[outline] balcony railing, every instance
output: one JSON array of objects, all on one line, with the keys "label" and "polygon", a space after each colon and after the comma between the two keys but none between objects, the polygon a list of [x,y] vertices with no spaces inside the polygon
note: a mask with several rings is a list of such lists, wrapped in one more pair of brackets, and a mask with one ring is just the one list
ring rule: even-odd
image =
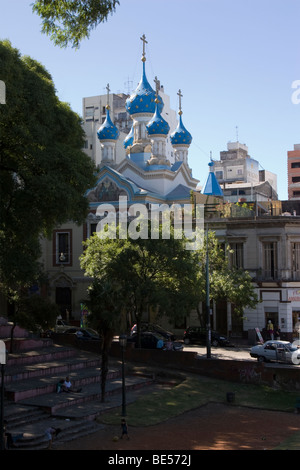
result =
[{"label": "balcony railing", "polygon": [[285,269],[277,270],[279,269],[271,270],[258,268],[254,270],[248,270],[251,276],[254,281],[263,282],[287,282],[300,281],[300,271],[296,271]]}]

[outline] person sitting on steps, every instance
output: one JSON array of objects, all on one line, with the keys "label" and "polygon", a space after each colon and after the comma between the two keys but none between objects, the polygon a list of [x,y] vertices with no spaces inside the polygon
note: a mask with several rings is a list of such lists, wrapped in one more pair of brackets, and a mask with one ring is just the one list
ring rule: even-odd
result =
[{"label": "person sitting on steps", "polygon": [[63,384],[64,391],[69,392],[73,392],[78,393],[82,390],[81,388],[75,389],[74,388],[72,382],[70,380],[69,376],[67,376]]}]

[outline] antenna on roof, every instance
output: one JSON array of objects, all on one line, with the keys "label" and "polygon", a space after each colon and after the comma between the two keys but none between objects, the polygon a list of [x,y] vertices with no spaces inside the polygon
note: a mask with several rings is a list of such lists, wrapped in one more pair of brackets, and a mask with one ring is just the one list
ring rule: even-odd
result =
[{"label": "antenna on roof", "polygon": [[127,87],[126,91],[129,96],[132,90],[133,82],[128,76],[127,82],[124,83],[124,86]]},{"label": "antenna on roof", "polygon": [[238,126],[236,126],[236,141],[239,142],[239,135],[238,130]]}]

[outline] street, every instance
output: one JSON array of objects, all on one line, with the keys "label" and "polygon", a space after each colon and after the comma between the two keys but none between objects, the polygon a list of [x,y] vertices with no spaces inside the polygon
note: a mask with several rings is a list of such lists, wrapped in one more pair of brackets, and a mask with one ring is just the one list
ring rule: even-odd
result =
[{"label": "street", "polygon": [[[211,346],[211,358],[215,359],[238,360],[246,360],[257,361],[253,358],[249,354],[251,346],[222,347],[215,347]],[[206,346],[194,345],[184,345],[183,351],[188,351],[195,352],[201,357],[205,358],[207,354]]]},{"label": "street", "polygon": [[[250,356],[250,350],[252,346],[248,345],[238,345],[235,347],[211,347],[211,359],[237,360],[242,360],[253,361],[257,362],[257,359]],[[184,346],[183,351],[189,351],[196,352],[200,358],[206,359],[207,353],[206,346],[192,345]],[[299,368],[299,365],[289,364],[291,363],[273,362],[265,362],[265,367],[278,367]]]}]

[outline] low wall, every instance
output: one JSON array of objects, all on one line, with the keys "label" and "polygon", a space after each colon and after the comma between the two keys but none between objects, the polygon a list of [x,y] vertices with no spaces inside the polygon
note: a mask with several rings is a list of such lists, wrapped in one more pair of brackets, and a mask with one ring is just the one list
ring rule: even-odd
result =
[{"label": "low wall", "polygon": [[[157,366],[170,370],[179,370],[234,382],[257,384],[263,384],[288,390],[300,390],[300,366],[282,367],[274,366],[256,361],[215,359],[199,358],[196,352],[182,351],[178,352],[174,351],[167,351],[151,349],[136,349],[133,344],[128,344],[124,356],[126,361],[148,365],[153,367]],[[54,342],[64,339],[68,344],[78,348],[87,350],[96,354],[101,353],[101,347],[98,341],[85,341],[76,339],[72,334],[68,339],[63,335],[54,335]],[[121,360],[121,350],[118,342],[113,342],[110,349],[110,356]]]},{"label": "low wall", "polygon": [[[300,366],[282,367],[274,367],[270,364],[261,363],[256,361],[216,359],[198,358],[197,353],[181,351],[180,352],[144,349],[127,348],[125,354],[125,361],[147,364],[153,366],[158,366],[166,368],[170,370],[181,370],[206,376],[236,382],[268,385],[272,387],[274,386],[288,390],[300,390]],[[118,343],[113,343],[110,352],[111,356],[121,358],[121,351]]]},{"label": "low wall", "polygon": [[[7,325],[0,325],[0,339],[9,338],[10,338],[12,329],[14,327],[10,324],[5,324]],[[13,333],[13,337],[16,338],[24,338],[29,336],[29,333],[25,330],[18,326],[15,326]]]}]

